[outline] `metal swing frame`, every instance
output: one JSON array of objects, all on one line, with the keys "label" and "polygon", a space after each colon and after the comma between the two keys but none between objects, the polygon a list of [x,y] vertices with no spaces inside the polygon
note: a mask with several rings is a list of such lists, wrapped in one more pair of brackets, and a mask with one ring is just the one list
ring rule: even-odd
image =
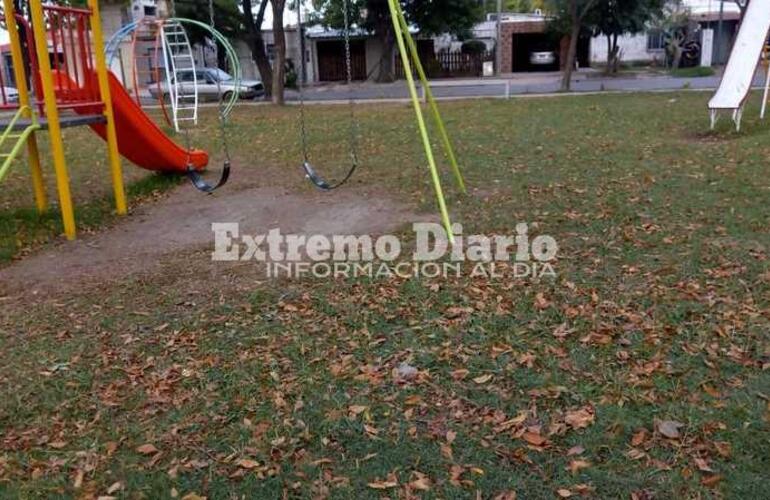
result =
[{"label": "metal swing frame", "polygon": [[[465,183],[456,158],[452,144],[440,113],[417,49],[417,45],[412,36],[402,8],[398,0],[387,0],[395,36],[418,126],[420,138],[422,142],[444,228],[450,243],[455,242],[451,221],[435,159],[415,79],[415,73],[419,78],[423,92],[440,137],[444,152],[448,160],[458,187],[463,194],[467,194]],[[352,167],[345,178],[336,184],[330,185],[321,178],[309,162],[307,157],[304,115],[304,96],[302,92],[302,86],[305,75],[305,53],[301,57],[303,71],[300,80],[300,99],[303,152],[303,169],[307,177],[319,188],[328,191],[337,187],[347,181],[355,170],[357,162],[355,155]],[[345,19],[346,51],[349,88],[352,78],[349,53],[349,15],[348,0],[343,0]],[[298,0],[298,23],[302,24],[300,0]],[[349,100],[352,112],[354,101],[351,87]],[[351,129],[355,131],[355,123],[351,119]],[[356,151],[351,147],[351,154]]]}]

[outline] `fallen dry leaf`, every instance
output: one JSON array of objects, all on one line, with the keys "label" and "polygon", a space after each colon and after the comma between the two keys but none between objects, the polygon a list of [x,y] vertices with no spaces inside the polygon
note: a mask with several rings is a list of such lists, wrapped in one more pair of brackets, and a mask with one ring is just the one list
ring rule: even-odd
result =
[{"label": "fallen dry leaf", "polygon": [[567,456],[579,455],[583,453],[585,450],[583,446],[578,445],[571,448],[567,451]]},{"label": "fallen dry leaf", "polygon": [[590,462],[580,459],[571,460],[568,465],[568,470],[573,474],[575,474],[581,470],[587,468],[591,466]]},{"label": "fallen dry leaf", "polygon": [[707,460],[699,457],[693,457],[693,459],[696,465],[700,471],[705,472],[714,472],[712,468],[710,466]]},{"label": "fallen dry leaf", "polygon": [[492,374],[488,374],[480,376],[474,378],[473,381],[477,384],[481,385],[486,383],[492,380],[493,376]]},{"label": "fallen dry leaf", "polygon": [[683,423],[671,420],[662,420],[664,421],[656,420],[656,428],[659,433],[665,437],[671,439],[678,439],[680,436],[680,429],[685,426]]},{"label": "fallen dry leaf", "polygon": [[594,423],[595,417],[595,412],[592,406],[586,406],[577,410],[568,411],[565,417],[565,422],[574,429],[578,429],[587,427]]},{"label": "fallen dry leaf", "polygon": [[79,489],[82,485],[84,478],[84,472],[82,469],[78,469],[76,473],[75,478],[73,482],[73,488],[75,489]]},{"label": "fallen dry leaf", "polygon": [[525,432],[521,437],[527,442],[535,446],[542,446],[547,443],[547,439],[541,435],[531,432]]},{"label": "fallen dry leaf", "polygon": [[259,462],[251,459],[240,459],[237,463],[238,466],[242,468],[250,470],[259,467]]},{"label": "fallen dry leaf", "polygon": [[397,482],[393,480],[385,480],[381,481],[377,481],[368,483],[368,488],[378,489],[382,490],[383,489],[387,489],[394,488],[398,486]]},{"label": "fallen dry leaf", "polygon": [[710,488],[715,487],[723,478],[722,476],[718,474],[714,474],[714,475],[704,477],[701,481],[702,485]]},{"label": "fallen dry leaf", "polygon": [[414,474],[417,478],[408,483],[410,488],[422,491],[426,491],[430,490],[431,486],[431,482],[429,478],[425,474],[415,471]]},{"label": "fallen dry leaf", "polygon": [[153,444],[147,443],[136,448],[136,452],[141,453],[139,454],[147,455],[154,454],[158,452],[158,450]]},{"label": "fallen dry leaf", "polygon": [[633,436],[632,435],[631,445],[635,447],[640,445],[646,440],[647,436],[647,430],[643,428],[635,432]]},{"label": "fallen dry leaf", "polygon": [[198,495],[197,493],[189,493],[184,496],[183,496],[181,500],[207,500],[207,497]]}]

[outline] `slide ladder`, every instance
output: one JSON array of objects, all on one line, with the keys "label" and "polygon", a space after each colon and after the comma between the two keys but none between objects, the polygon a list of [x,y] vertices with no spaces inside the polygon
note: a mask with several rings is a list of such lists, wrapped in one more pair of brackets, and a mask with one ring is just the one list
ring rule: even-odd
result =
[{"label": "slide ladder", "polygon": [[[0,138],[0,159],[2,159],[0,166],[0,183],[9,171],[14,161],[22,150],[27,140],[32,133],[40,129],[40,126],[28,106],[21,106],[17,112],[8,124]],[[25,113],[32,114],[32,122],[22,127],[17,127],[19,120]],[[10,149],[5,148],[10,144]],[[22,131],[18,132],[19,128]]]},{"label": "slide ladder", "polygon": [[192,49],[185,29],[179,22],[168,21],[163,24],[161,29],[164,58],[166,62],[166,79],[172,111],[172,120],[175,130],[179,131],[184,126],[184,122],[192,122],[193,125],[197,124],[198,114],[198,85],[194,59]]},{"label": "slide ladder", "polygon": [[[741,24],[719,87],[709,103],[712,130],[714,128],[720,110],[731,110],[737,130],[740,130],[743,108],[753,83],[755,72],[763,52],[770,29],[770,0],[752,0],[749,4]],[[770,73],[769,71],[765,89],[765,101],[770,83]]]}]

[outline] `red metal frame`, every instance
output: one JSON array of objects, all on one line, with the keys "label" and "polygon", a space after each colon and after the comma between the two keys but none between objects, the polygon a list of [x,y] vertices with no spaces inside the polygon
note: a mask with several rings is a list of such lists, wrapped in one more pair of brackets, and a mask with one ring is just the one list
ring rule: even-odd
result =
[{"label": "red metal frame", "polygon": [[60,5],[42,5],[51,44],[51,68],[54,74],[58,108],[63,109],[71,109],[87,107],[98,109],[103,105],[98,89],[91,75],[95,73],[90,27],[91,9],[58,6]]},{"label": "red metal frame", "polygon": [[[86,8],[67,7],[58,5],[43,5],[43,9],[50,46],[49,56],[55,85],[58,109],[67,109],[92,108],[96,110],[103,110],[103,104],[98,88],[92,76],[95,72],[90,26],[91,10]],[[30,93],[33,97],[33,103],[44,116],[43,95],[33,31],[28,21],[17,13],[16,18],[19,29],[25,32],[26,46],[22,48],[28,58],[31,68],[29,79],[31,83]],[[11,110],[19,107],[18,103],[9,101],[5,88],[5,75],[0,70],[0,110]]]}]

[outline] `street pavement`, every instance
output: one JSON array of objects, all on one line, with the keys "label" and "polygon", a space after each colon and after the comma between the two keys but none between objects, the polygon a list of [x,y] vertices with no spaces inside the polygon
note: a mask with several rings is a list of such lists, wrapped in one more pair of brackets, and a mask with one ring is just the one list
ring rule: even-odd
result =
[{"label": "street pavement", "polygon": [[[504,78],[436,80],[430,82],[434,96],[444,99],[479,98],[548,94],[557,93],[560,89],[560,76],[557,72],[545,74],[513,75]],[[573,79],[571,92],[576,93],[654,91],[671,91],[688,89],[697,90],[714,90],[718,85],[722,76],[717,75],[705,77],[682,78],[665,75],[641,75],[629,77],[602,77],[595,73],[580,73]],[[341,84],[318,85],[306,88],[304,98],[309,102],[343,101],[352,98],[356,100],[396,100],[409,98],[409,92],[405,81],[388,84],[378,84],[370,83],[354,84],[351,89]],[[755,78],[754,85],[761,88],[764,84],[764,75],[759,70]],[[289,90],[286,94],[287,101],[295,101],[299,99],[298,92]]]}]

